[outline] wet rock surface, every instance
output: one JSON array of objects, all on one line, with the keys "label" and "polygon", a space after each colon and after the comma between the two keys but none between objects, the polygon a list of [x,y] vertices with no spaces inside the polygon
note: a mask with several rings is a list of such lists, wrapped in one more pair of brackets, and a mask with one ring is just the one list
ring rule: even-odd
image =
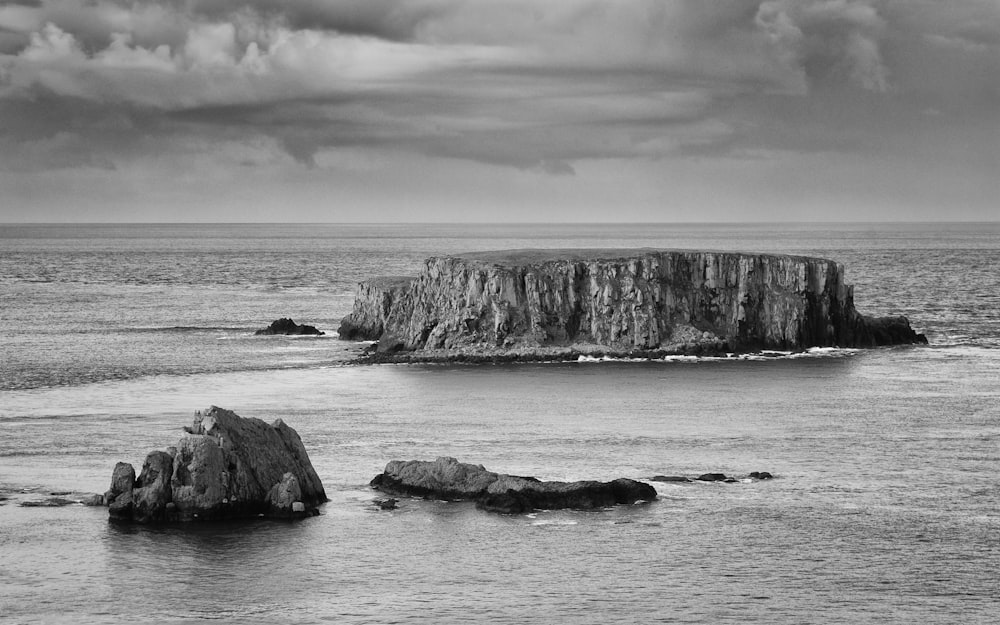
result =
[{"label": "wet rock surface", "polygon": [[613,355],[744,352],[764,349],[799,350],[814,347],[862,347],[927,342],[925,337],[913,331],[905,317],[871,318],[854,309],[853,288],[845,283],[843,265],[830,260],[786,255],[635,249],[631,250],[519,250],[477,253],[427,259],[422,274],[411,278],[375,278],[359,285],[353,310],[341,323],[341,338],[379,340],[369,359],[388,361],[431,359],[559,359],[577,353]]},{"label": "wet rock surface", "polygon": [[230,411],[213,406],[203,414],[197,412],[192,426],[185,428],[187,435],[166,451],[154,451],[148,454],[138,479],[131,464],[118,462],[113,472],[111,486],[103,497],[112,519],[140,523],[151,523],[238,518],[260,516],[291,518],[318,513],[316,508],[328,499],[298,434],[279,419],[272,424],[253,418],[243,418]]},{"label": "wet rock surface", "polygon": [[475,501],[478,508],[488,511],[509,514],[519,514],[538,509],[577,509],[584,510],[656,500],[656,491],[651,485],[625,478],[616,479],[610,482],[589,481],[567,482],[544,482],[532,477],[514,476],[487,471],[482,465],[462,463],[453,458],[442,457],[434,461],[393,461],[387,464],[385,471],[371,481],[372,488],[391,495],[419,497],[431,499]]}]

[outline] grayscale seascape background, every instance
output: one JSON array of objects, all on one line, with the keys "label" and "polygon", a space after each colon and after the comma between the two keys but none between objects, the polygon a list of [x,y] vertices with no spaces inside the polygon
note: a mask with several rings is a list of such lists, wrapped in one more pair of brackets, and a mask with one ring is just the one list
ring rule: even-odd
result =
[{"label": "grayscale seascape background", "polygon": [[[0,318],[4,324],[0,373],[0,495],[0,621],[13,623],[242,622],[317,623],[634,623],[993,623],[1000,608],[997,586],[1000,544],[1000,224],[578,225],[0,225]],[[354,284],[374,275],[415,273],[427,256],[465,251],[535,247],[634,247],[638,246],[806,254],[842,261],[862,313],[907,315],[930,346],[731,359],[505,365],[343,366],[364,345],[339,341],[332,332],[352,304]],[[294,523],[234,523],[182,529],[114,526],[100,507],[26,508],[17,505],[57,491],[103,492],[119,459],[140,465],[147,451],[173,445],[194,411],[213,404],[268,421],[280,417],[299,431],[331,499],[320,517]],[[391,459],[432,459],[443,454],[505,472],[555,479],[647,478],[659,474],[773,472],[775,481],[731,484],[657,484],[659,502],[599,512],[548,512],[512,517],[486,514],[466,504],[407,500],[394,512],[377,512],[367,482]],[[329,332],[324,338],[253,337],[253,331],[284,315]]]}]

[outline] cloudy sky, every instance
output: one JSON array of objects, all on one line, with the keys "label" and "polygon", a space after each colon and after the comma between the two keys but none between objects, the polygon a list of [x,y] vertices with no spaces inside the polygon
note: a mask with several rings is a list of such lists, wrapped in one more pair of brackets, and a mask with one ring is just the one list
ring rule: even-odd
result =
[{"label": "cloudy sky", "polygon": [[0,221],[632,221],[993,220],[1000,218],[1000,1],[982,0],[0,0]]}]

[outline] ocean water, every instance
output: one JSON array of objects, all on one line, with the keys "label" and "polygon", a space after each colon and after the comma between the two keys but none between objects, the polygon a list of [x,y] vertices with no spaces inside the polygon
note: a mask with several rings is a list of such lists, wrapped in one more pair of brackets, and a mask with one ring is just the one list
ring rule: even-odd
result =
[{"label": "ocean water", "polygon": [[[1000,606],[1000,224],[669,225],[323,225],[0,225],[0,498],[0,623],[469,623],[995,623]],[[425,257],[453,252],[533,247],[617,247],[643,246],[811,254],[842,261],[862,312],[905,315],[931,340],[928,347],[825,351],[795,356],[655,362],[582,362],[515,365],[422,365],[344,366],[364,345],[338,340],[332,333],[351,305],[355,283],[373,275],[415,273]],[[194,411],[214,404],[269,421],[280,417],[298,430],[331,499],[320,516],[291,524],[265,521],[162,528],[109,525],[105,508],[20,506],[58,492],[103,492],[117,460],[140,465],[147,452],[174,444]],[[378,511],[367,483],[391,459],[434,459],[445,454],[498,471],[565,480],[770,470],[775,480],[729,484],[656,484],[657,502],[590,512],[556,511],[509,517],[482,513],[469,504],[403,499],[395,512]],[[283,315],[328,331],[325,337],[254,337],[252,331]]]}]

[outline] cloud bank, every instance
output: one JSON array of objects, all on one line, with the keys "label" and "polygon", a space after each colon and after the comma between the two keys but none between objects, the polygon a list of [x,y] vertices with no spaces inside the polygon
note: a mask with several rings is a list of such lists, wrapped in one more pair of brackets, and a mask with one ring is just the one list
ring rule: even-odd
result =
[{"label": "cloud bank", "polygon": [[956,115],[981,125],[993,120],[1000,98],[1000,11],[993,0],[942,3],[929,0],[641,0],[626,3],[591,0],[296,0],[19,0],[0,4],[0,169],[15,171],[93,167],[105,169],[167,150],[198,155],[219,145],[220,157],[247,167],[286,162],[310,170],[335,162],[337,150],[372,150],[470,162],[560,176],[575,174],[580,163],[613,160],[652,161],[683,158],[764,158],[771,151],[875,150],[869,131],[877,127],[888,151],[898,146],[895,140],[926,124],[929,110],[955,123]]}]

